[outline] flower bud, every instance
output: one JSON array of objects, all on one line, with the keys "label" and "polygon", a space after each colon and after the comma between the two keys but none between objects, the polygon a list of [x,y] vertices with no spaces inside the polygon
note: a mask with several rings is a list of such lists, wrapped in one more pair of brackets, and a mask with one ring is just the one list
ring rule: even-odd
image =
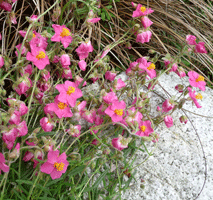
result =
[{"label": "flower bud", "polygon": [[181,123],[185,123],[186,124],[188,120],[186,116],[184,116],[184,115],[179,118],[179,119]]}]

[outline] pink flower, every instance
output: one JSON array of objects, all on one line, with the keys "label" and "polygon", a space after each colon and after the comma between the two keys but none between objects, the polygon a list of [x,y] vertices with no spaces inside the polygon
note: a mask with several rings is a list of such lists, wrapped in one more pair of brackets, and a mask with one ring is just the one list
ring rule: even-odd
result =
[{"label": "pink flower", "polygon": [[17,24],[15,13],[13,12],[14,11],[10,12],[9,16],[10,18],[10,22],[13,24]]},{"label": "pink flower", "polygon": [[1,170],[4,172],[8,172],[9,170],[9,166],[5,165],[5,159],[3,154],[1,152],[0,154],[0,176],[1,174]]},{"label": "pink flower", "polygon": [[22,68],[21,70],[21,74],[22,76],[27,73],[30,75],[32,74],[33,69],[31,64],[26,65],[28,66]]},{"label": "pink flower", "polygon": [[63,71],[62,78],[68,79],[72,79],[72,71],[69,69],[64,68]]},{"label": "pink flower", "polygon": [[[75,82],[76,86],[79,86],[83,80],[83,78],[81,78],[81,77],[77,75],[75,78]],[[82,86],[85,86],[87,83],[85,80]]]},{"label": "pink flower", "polygon": [[79,137],[81,133],[81,125],[74,125],[76,126],[70,125],[70,129],[68,129],[66,130],[70,136],[75,137]]},{"label": "pink flower", "polygon": [[17,125],[17,129],[18,133],[17,132],[17,137],[25,136],[28,132],[28,128],[26,122],[27,121],[23,121]]},{"label": "pink flower", "polygon": [[205,86],[206,84],[204,80],[204,77],[198,74],[197,72],[193,71],[189,71],[188,74],[189,78],[189,82],[191,86],[196,87],[197,87],[203,91],[205,91]]},{"label": "pink flower", "polygon": [[51,178],[53,179],[57,179],[61,177],[63,172],[64,173],[65,173],[69,164],[69,163],[66,159],[67,157],[65,153],[66,152],[62,153],[59,157],[59,150],[55,150],[57,151],[49,151],[47,156],[48,156],[47,162],[42,165],[41,166],[40,168],[41,172],[48,174],[50,174]]},{"label": "pink flower", "polygon": [[0,8],[1,8],[6,11],[11,12],[12,6],[8,3],[4,1],[3,0],[0,4]]},{"label": "pink flower", "polygon": [[114,101],[118,101],[118,99],[115,93],[113,92],[108,92],[110,93],[105,93],[107,94],[103,96],[103,99],[105,103],[109,104],[113,102]]},{"label": "pink flower", "polygon": [[83,60],[82,60],[78,62],[79,68],[83,71],[85,71],[87,66],[87,63]]},{"label": "pink flower", "polygon": [[173,118],[169,115],[168,115],[164,117],[164,121],[166,126],[169,128],[173,126]]},{"label": "pink flower", "polygon": [[44,69],[46,65],[50,64],[48,56],[46,54],[45,50],[43,50],[43,49],[39,47],[31,46],[31,54],[29,51],[27,54],[26,59],[33,62],[34,65],[38,67],[38,69],[42,70],[43,69]]},{"label": "pink flower", "polygon": [[141,63],[139,66],[139,68],[145,70],[148,75],[151,79],[155,77],[156,77],[155,64],[151,63],[152,62],[148,62],[146,63],[148,64],[144,65]]},{"label": "pink flower", "polygon": [[182,93],[184,88],[184,86],[180,84],[179,84],[175,86],[175,89],[180,93]]},{"label": "pink flower", "polygon": [[60,61],[62,65],[62,67],[67,68],[67,65],[68,67],[71,63],[70,62],[70,58],[68,54],[63,54],[62,56],[61,54]]},{"label": "pink flower", "polygon": [[126,86],[125,82],[122,81],[122,79],[119,79],[115,81],[115,85],[114,86],[116,90],[120,90],[122,88]]},{"label": "pink flower", "polygon": [[41,48],[45,50],[46,49],[48,44],[47,42],[47,38],[46,38],[42,36],[38,33],[35,31],[33,31],[33,37],[31,41],[29,42],[31,49],[35,46],[36,47],[37,47]]},{"label": "pink flower", "polygon": [[93,19],[88,19],[87,22],[92,23],[96,23],[102,18],[91,18]]},{"label": "pink flower", "polygon": [[196,45],[196,37],[193,35],[187,35],[186,38],[186,42],[190,45]]},{"label": "pink flower", "polygon": [[[18,57],[18,53],[19,53],[21,49],[22,43],[21,43],[16,46],[16,47],[18,51],[15,51],[16,56]],[[27,50],[25,46],[24,45],[21,53],[21,55],[26,53]]]},{"label": "pink flower", "polygon": [[26,91],[30,88],[32,87],[32,82],[28,77],[24,78],[24,76],[22,80],[22,78],[20,79],[21,83],[18,84],[18,86],[13,85],[15,86],[14,89],[19,95],[23,95],[22,94],[26,95]]},{"label": "pink flower", "polygon": [[14,149],[10,154],[9,152],[9,158],[12,158],[17,159],[19,157],[20,153],[20,143],[17,143]]},{"label": "pink flower", "polygon": [[140,4],[138,4],[136,9],[137,10],[133,11],[133,13],[132,17],[137,17],[144,16],[153,12],[155,11],[150,8],[148,9],[144,7]]},{"label": "pink flower", "polygon": [[66,48],[67,48],[72,41],[72,39],[70,29],[69,29],[64,25],[60,26],[60,25],[53,24],[52,27],[54,28],[55,34],[51,39],[51,41],[56,42],[60,42],[60,40],[63,45],[65,49]]},{"label": "pink flower", "polygon": [[120,101],[114,101],[113,100],[112,105],[109,106],[105,111],[106,114],[110,116],[113,122],[118,122],[123,120],[124,112],[125,107],[126,109],[126,105],[124,101],[118,102]]},{"label": "pink flower", "polygon": [[94,123],[94,122],[96,115],[96,111],[93,109],[89,111],[88,110],[84,110],[81,114],[82,118],[86,120],[86,121],[90,123]]},{"label": "pink flower", "polygon": [[151,26],[153,23],[149,18],[145,16],[146,17],[141,18],[141,20],[142,24],[145,29]]},{"label": "pink flower", "polygon": [[76,50],[76,51],[78,55],[80,60],[87,58],[89,54],[89,52],[92,52],[93,50],[93,46],[91,45],[91,41],[87,42],[85,42],[81,43],[81,44]]},{"label": "pink flower", "polygon": [[101,56],[100,57],[100,58],[104,58],[108,53],[110,50],[109,48],[106,48],[106,50],[104,50]]},{"label": "pink flower", "polygon": [[47,104],[48,108],[48,112],[53,111],[59,118],[66,117],[72,117],[73,115],[71,110],[67,104],[63,102],[59,101],[59,95],[55,97],[55,99],[54,103]]},{"label": "pink flower", "polygon": [[2,55],[0,55],[0,69],[4,64],[4,57],[3,59]]},{"label": "pink flower", "polygon": [[7,146],[7,147],[10,151],[12,149],[18,133],[18,130],[16,128],[12,128],[12,129],[6,132],[3,132],[2,134],[2,138],[4,142]]},{"label": "pink flower", "polygon": [[162,105],[162,109],[163,107],[162,111],[164,112],[168,112],[174,108],[175,106],[175,105],[171,103],[169,99],[166,99],[164,103]]},{"label": "pink flower", "polygon": [[130,107],[132,108],[128,109],[127,114],[128,115],[125,119],[126,122],[128,122],[132,124],[134,124],[134,121],[138,121],[136,122],[140,123],[143,117],[143,116],[138,110],[137,112],[135,107]]},{"label": "pink flower", "polygon": [[140,130],[134,134],[141,136],[142,137],[147,137],[152,133],[153,133],[154,130],[153,130],[151,126],[151,122],[148,120],[146,121],[141,121],[139,124],[139,128]]},{"label": "pink flower", "polygon": [[0,40],[2,40],[2,36],[0,32]]},{"label": "pink flower", "polygon": [[142,44],[150,41],[152,35],[151,31],[147,31],[137,34],[136,42],[141,42]]},{"label": "pink flower", "polygon": [[107,71],[105,74],[105,79],[112,81],[115,79],[116,75],[117,74],[110,71]]},{"label": "pink flower", "polygon": [[64,103],[66,103],[70,105],[72,107],[74,107],[76,103],[76,100],[81,97],[82,97],[82,91],[78,88],[76,84],[70,81],[65,81],[65,83],[63,84],[58,84],[56,87],[56,88],[60,93],[58,99],[60,101]]},{"label": "pink flower", "polygon": [[118,138],[114,138],[112,139],[112,143],[113,147],[120,151],[124,149],[124,148],[128,148],[128,144],[131,140],[131,138],[125,138],[121,135],[120,134]]},{"label": "pink flower", "polygon": [[[37,15],[33,15],[28,19],[29,23],[32,23],[36,21],[38,17]],[[38,21],[40,21],[39,19]]]},{"label": "pink flower", "polygon": [[197,101],[197,99],[202,99],[202,96],[199,92],[197,95],[195,95],[195,91],[191,91],[193,90],[189,87],[186,89],[188,89],[190,98],[192,99],[197,108],[201,108],[202,106],[201,107]]},{"label": "pink flower", "polygon": [[23,161],[26,162],[32,159],[33,157],[34,159],[34,154],[32,152],[26,151],[25,155],[24,153]]},{"label": "pink flower", "polygon": [[54,126],[54,123],[50,122],[48,118],[47,117],[43,117],[40,121],[40,124],[42,128],[45,132],[51,132]]},{"label": "pink flower", "polygon": [[199,42],[199,43],[195,45],[195,53],[207,53],[207,52],[204,45],[206,44],[203,42]]},{"label": "pink flower", "polygon": [[185,77],[186,75],[186,74],[183,68],[182,67],[178,67],[175,73],[181,78]]},{"label": "pink flower", "polygon": [[20,113],[19,112],[15,110],[10,117],[9,122],[11,124],[16,124],[16,125],[20,123]]}]

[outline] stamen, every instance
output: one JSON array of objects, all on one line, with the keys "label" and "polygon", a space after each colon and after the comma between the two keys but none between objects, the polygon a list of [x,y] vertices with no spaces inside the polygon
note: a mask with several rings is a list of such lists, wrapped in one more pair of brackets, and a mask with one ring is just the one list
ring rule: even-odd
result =
[{"label": "stamen", "polygon": [[204,77],[200,75],[199,75],[197,79],[196,78],[196,82],[203,81],[204,81]]},{"label": "stamen", "polygon": [[120,116],[124,115],[123,114],[123,109],[115,109],[114,112],[115,113]]},{"label": "stamen", "polygon": [[58,104],[58,108],[61,109],[65,109],[67,106],[67,104],[62,102],[59,102]]},{"label": "stamen", "polygon": [[145,132],[146,128],[147,127],[143,125],[141,126],[140,127],[141,131],[144,132]]},{"label": "stamen", "polygon": [[155,64],[152,63],[148,66],[150,67],[147,67],[148,70],[155,69]]},{"label": "stamen", "polygon": [[58,171],[62,171],[64,167],[65,164],[61,162],[62,163],[58,163],[56,162],[55,161],[54,166],[57,170]]},{"label": "stamen", "polygon": [[39,54],[35,57],[39,60],[45,58],[46,55],[43,51],[39,51]]},{"label": "stamen", "polygon": [[71,86],[69,86],[68,89],[67,94],[69,95],[75,92],[75,88]]},{"label": "stamen", "polygon": [[146,10],[146,8],[144,7],[142,7],[140,8],[141,12],[145,12]]},{"label": "stamen", "polygon": [[194,97],[197,99],[202,99],[203,98],[201,94],[199,93]]},{"label": "stamen", "polygon": [[64,28],[62,28],[62,31],[60,35],[62,37],[69,36],[70,35],[70,31],[68,29]]}]

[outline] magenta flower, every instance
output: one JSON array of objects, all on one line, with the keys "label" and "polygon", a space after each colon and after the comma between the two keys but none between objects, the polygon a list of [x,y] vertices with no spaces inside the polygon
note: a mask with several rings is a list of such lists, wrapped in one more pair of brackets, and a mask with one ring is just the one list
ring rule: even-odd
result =
[{"label": "magenta flower", "polygon": [[72,71],[69,69],[64,68],[63,71],[62,78],[68,79],[72,79]]},{"label": "magenta flower", "polygon": [[11,115],[9,121],[7,121],[11,124],[16,124],[16,125],[20,123],[20,115],[19,111],[15,110]]},{"label": "magenta flower", "polygon": [[65,81],[65,83],[63,84],[58,84],[56,87],[56,88],[60,93],[58,99],[60,101],[64,103],[66,103],[70,105],[72,107],[74,107],[76,103],[76,100],[81,97],[82,97],[82,91],[78,88],[76,84],[70,81]]},{"label": "magenta flower", "polygon": [[112,105],[109,106],[105,111],[106,114],[110,116],[113,122],[118,122],[123,120],[124,112],[125,107],[126,109],[126,105],[124,101],[118,102],[120,101],[114,101],[113,100]]},{"label": "magenta flower", "polygon": [[47,40],[48,39],[42,36],[38,33],[35,31],[33,31],[33,37],[31,41],[29,42],[31,49],[34,47],[36,47],[41,48],[45,50],[46,49],[48,44]]},{"label": "magenta flower", "polygon": [[112,143],[113,147],[120,151],[124,149],[124,148],[128,148],[128,144],[131,140],[131,138],[125,138],[121,135],[120,134],[118,138],[114,138],[112,139]]},{"label": "magenta flower", "polygon": [[166,99],[164,103],[162,105],[162,111],[164,112],[168,112],[174,108],[176,106],[170,102],[169,99]]},{"label": "magenta flower", "polygon": [[133,11],[133,13],[132,17],[137,17],[144,16],[153,12],[155,11],[150,8],[148,9],[144,7],[140,4],[138,4],[136,9],[137,10]]},{"label": "magenta flower", "polygon": [[141,20],[142,24],[145,29],[151,26],[153,23],[149,18],[145,16],[146,17],[141,18]]},{"label": "magenta flower", "polygon": [[104,102],[108,104],[112,103],[114,101],[118,101],[118,99],[115,93],[113,92],[108,92],[110,93],[106,93],[103,97]]},{"label": "magenta flower", "polygon": [[4,57],[3,59],[2,55],[0,55],[0,69],[4,64]]},{"label": "magenta flower", "polygon": [[204,77],[198,74],[197,72],[193,71],[189,71],[188,74],[189,78],[189,82],[191,86],[196,87],[197,87],[203,91],[205,91],[205,86],[206,84],[204,80]]},{"label": "magenta flower", "polygon": [[107,71],[105,74],[105,79],[112,81],[115,79],[116,75],[117,74],[110,71]]},{"label": "magenta flower", "polygon": [[62,67],[67,68],[71,63],[70,62],[70,58],[68,54],[63,54],[62,56],[61,54],[60,61],[62,65]]},{"label": "magenta flower", "polygon": [[147,31],[137,34],[136,42],[141,42],[142,44],[150,41],[152,35],[151,31]]},{"label": "magenta flower", "polygon": [[186,42],[190,45],[196,45],[196,36],[192,35],[187,35],[186,38]]},{"label": "magenta flower", "polygon": [[169,128],[173,126],[173,118],[169,115],[168,115],[164,117],[164,121],[166,126]]},{"label": "magenta flower", "polygon": [[[54,103],[47,104],[45,107],[45,108],[47,107],[46,111],[48,112],[52,112],[51,111],[55,112],[55,113],[59,118],[66,117],[72,117],[73,115],[71,110],[67,104],[63,102],[62,103],[59,99],[58,100],[59,96],[58,94],[55,98],[55,99]],[[48,108],[48,111],[47,110]]]},{"label": "magenta flower", "polygon": [[33,65],[29,64],[27,66],[22,68],[20,73],[21,73],[22,76],[27,73],[30,75],[32,74],[33,70],[32,66]]},{"label": "magenta flower", "polygon": [[151,126],[151,122],[148,120],[146,121],[141,121],[139,124],[139,128],[140,130],[134,134],[141,136],[141,137],[145,137],[143,136],[147,137],[152,133],[153,133],[154,130],[153,130]]},{"label": "magenta flower", "polygon": [[13,147],[15,141],[18,134],[18,130],[16,128],[12,128],[12,129],[6,132],[3,132],[2,134],[2,138],[4,142],[7,146],[7,147],[10,151]]},{"label": "magenta flower", "polygon": [[0,8],[1,8],[6,11],[11,12],[12,7],[13,6],[8,3],[4,1],[3,0],[0,4]]},{"label": "magenta flower", "polygon": [[[18,57],[18,53],[19,53],[21,49],[22,43],[21,43],[16,46],[16,47],[18,51],[15,51],[16,56]],[[26,47],[24,45],[21,53],[21,55],[26,53],[27,51]]]},{"label": "magenta flower", "polygon": [[[83,78],[81,78],[78,74],[75,78],[75,82],[76,86],[79,86],[80,84],[83,80]],[[87,83],[85,80],[82,86],[85,86]]]},{"label": "magenta flower", "polygon": [[8,172],[9,170],[9,166],[5,165],[5,159],[3,154],[1,152],[0,154],[0,176],[1,174],[1,170],[4,172]]},{"label": "magenta flower", "polygon": [[51,39],[51,41],[56,42],[61,42],[63,44],[64,48],[67,48],[72,41],[72,39],[70,29],[69,29],[64,25],[60,26],[60,25],[53,24],[52,27],[54,28],[55,34]]},{"label": "magenta flower", "polygon": [[82,60],[78,62],[79,68],[83,71],[85,71],[87,66],[87,63],[83,60]]},{"label": "magenta flower", "polygon": [[46,65],[50,64],[49,59],[44,49],[39,47],[31,46],[31,54],[29,51],[27,54],[26,59],[33,62],[33,64],[41,70],[45,68]]},{"label": "magenta flower", "polygon": [[48,118],[47,117],[43,117],[40,121],[40,124],[42,128],[45,132],[51,132],[54,126],[54,123],[50,122]]},{"label": "magenta flower", "polygon": [[143,117],[143,115],[138,111],[136,111],[135,107],[130,107],[132,108],[128,109],[127,114],[128,115],[125,119],[125,121],[130,123],[134,124],[134,121],[138,121],[136,122],[140,123]]},{"label": "magenta flower", "polygon": [[81,133],[81,125],[74,125],[76,126],[70,125],[70,129],[68,129],[66,130],[70,136],[75,137],[79,137]]},{"label": "magenta flower", "polygon": [[85,42],[81,43],[81,44],[76,50],[76,51],[78,55],[80,60],[87,58],[89,54],[89,52],[92,52],[93,50],[93,46],[91,45],[91,41],[87,42]]},{"label": "magenta flower", "polygon": [[121,80],[123,79],[119,79],[115,81],[115,85],[114,86],[116,90],[119,90],[127,85],[125,83],[124,81]]},{"label": "magenta flower", "polygon": [[179,119],[181,123],[185,123],[186,124],[188,120],[186,116],[184,116],[184,115],[179,118]]},{"label": "magenta flower", "polygon": [[175,73],[181,78],[185,77],[186,75],[186,74],[183,68],[182,67],[178,67]]},{"label": "magenta flower", "polygon": [[199,42],[199,43],[195,45],[195,53],[207,53],[207,52],[204,45],[206,44],[203,42]]},{"label": "magenta flower", "polygon": [[23,121],[17,125],[18,134],[17,135],[18,137],[25,136],[28,132],[28,128],[26,122],[27,121]]},{"label": "magenta flower", "polygon": [[59,157],[59,150],[55,150],[57,151],[49,151],[47,156],[48,156],[47,162],[42,165],[41,166],[40,168],[41,172],[48,174],[50,174],[51,178],[53,179],[57,179],[61,177],[63,172],[64,173],[65,173],[69,164],[69,163],[66,159],[67,157],[65,153],[66,152],[62,153]]},{"label": "magenta flower", "polygon": [[147,62],[146,66],[145,64],[144,66],[142,63],[139,65],[139,69],[140,68],[146,71],[146,72],[151,79],[155,77],[156,77],[155,64],[151,63],[152,62]]},{"label": "magenta flower", "polygon": [[202,96],[199,92],[197,95],[195,95],[195,91],[191,91],[193,90],[189,87],[186,89],[188,89],[190,98],[192,99],[197,108],[201,108],[202,106],[201,107],[197,101],[197,99],[202,99]]}]

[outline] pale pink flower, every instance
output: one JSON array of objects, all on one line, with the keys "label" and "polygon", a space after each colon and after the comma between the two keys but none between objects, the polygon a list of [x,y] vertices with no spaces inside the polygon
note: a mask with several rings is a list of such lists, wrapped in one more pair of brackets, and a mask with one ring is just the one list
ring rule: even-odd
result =
[{"label": "pale pink flower", "polygon": [[[36,150],[34,153],[34,158],[41,160],[43,160],[44,156],[44,155],[43,151],[39,150]],[[33,168],[37,168],[36,167],[39,162],[40,161],[38,161],[34,159],[33,160],[34,163]]]},{"label": "pale pink flower", "polygon": [[28,132],[28,128],[26,122],[27,121],[23,121],[17,125],[17,129],[18,133],[17,132],[17,137],[25,136]]},{"label": "pale pink flower", "polygon": [[5,163],[5,159],[3,154],[1,152],[0,155],[0,176],[1,174],[1,170],[4,172],[8,172],[9,170],[9,165],[8,167]]},{"label": "pale pink flower", "polygon": [[9,158],[17,159],[19,157],[20,153],[20,143],[17,143],[14,149],[10,154],[9,152]]},{"label": "pale pink flower", "polygon": [[70,105],[72,107],[74,107],[76,103],[76,100],[81,97],[82,97],[82,91],[78,88],[76,84],[70,81],[65,81],[65,83],[63,84],[58,84],[56,87],[56,88],[60,93],[58,97],[58,100],[64,103],[66,103]]},{"label": "pale pink flower", "polygon": [[103,97],[104,102],[108,104],[112,103],[114,101],[118,101],[118,99],[115,93],[113,92],[108,92],[110,93],[106,93]]},{"label": "pale pink flower", "polygon": [[113,122],[118,122],[123,120],[123,118],[125,111],[124,111],[126,107],[126,105],[124,101],[118,102],[120,101],[114,101],[113,100],[112,105],[108,106],[108,107],[105,111],[106,114],[110,116]]},{"label": "pale pink flower", "polygon": [[[36,21],[38,17],[37,15],[33,15],[28,19],[29,23],[32,23]],[[40,21],[39,19],[38,21]]]},{"label": "pale pink flower", "polygon": [[80,60],[87,58],[89,54],[89,52],[92,52],[93,50],[93,46],[91,45],[91,41],[87,42],[85,42],[81,43],[81,44],[76,50],[76,51],[78,55]]},{"label": "pale pink flower", "polygon": [[144,31],[144,32],[137,34],[136,42],[141,42],[142,44],[150,41],[152,35],[151,31]]},{"label": "pale pink flower", "polygon": [[141,121],[139,124],[139,131],[135,133],[137,135],[143,137],[147,137],[152,133],[153,133],[154,130],[153,129],[151,126],[151,122],[148,120],[146,121]]},{"label": "pale pink flower", "polygon": [[42,128],[45,132],[51,132],[54,126],[54,123],[50,122],[48,118],[47,117],[43,117],[40,121],[40,124]]},{"label": "pale pink flower", "polygon": [[62,67],[67,68],[67,65],[68,67],[71,63],[70,62],[70,58],[68,54],[63,54],[62,56],[61,54],[60,61],[62,65]]},{"label": "pale pink flower", "polygon": [[73,77],[72,78],[72,73],[71,69],[68,69],[64,68],[63,71],[62,78],[68,79],[72,79]]},{"label": "pale pink flower", "polygon": [[173,118],[169,115],[168,115],[164,117],[164,121],[166,126],[169,128],[173,126]]},{"label": "pale pink flower", "polygon": [[18,86],[15,86],[14,89],[19,95],[23,95],[22,94],[26,95],[26,91],[30,88],[32,87],[32,82],[27,76],[25,80],[24,78],[21,83],[18,84]]},{"label": "pale pink flower", "polygon": [[15,110],[10,117],[9,121],[7,121],[11,124],[16,124],[16,125],[20,123],[20,115],[19,111]]},{"label": "pale pink flower", "polygon": [[72,39],[70,29],[69,29],[64,25],[60,26],[60,25],[53,24],[52,27],[54,28],[55,32],[54,36],[51,39],[51,41],[56,42],[61,42],[63,44],[64,48],[67,48],[72,41]]},{"label": "pale pink flower", "polygon": [[135,107],[130,107],[132,108],[128,109],[127,114],[127,118],[126,116],[125,121],[129,123],[134,124],[134,123],[136,120],[139,124],[141,120],[142,120],[143,116],[138,110],[137,112]]},{"label": "pale pink flower", "polygon": [[7,146],[7,147],[10,151],[13,147],[15,141],[18,134],[18,131],[15,127],[9,130],[10,131],[4,132],[2,134],[2,139]]},{"label": "pale pink flower", "polygon": [[141,18],[141,20],[142,24],[145,29],[151,26],[153,23],[149,18],[145,16],[146,17]]},{"label": "pale pink flower", "polygon": [[[19,53],[21,49],[22,43],[21,43],[16,46],[16,47],[18,51],[15,51],[16,56],[18,57],[18,53]],[[26,47],[24,45],[21,53],[21,55],[22,55],[26,53],[27,51]]]},{"label": "pale pink flower", "polygon": [[76,126],[70,125],[70,128],[66,130],[70,136],[75,137],[79,137],[81,133],[81,125],[74,125]]},{"label": "pale pink flower", "polygon": [[112,143],[113,147],[120,151],[124,149],[124,148],[128,148],[128,144],[131,140],[131,138],[125,138],[121,135],[120,134],[118,138],[114,138],[112,139]]},{"label": "pale pink flower", "polygon": [[138,4],[136,9],[137,10],[133,11],[133,13],[132,17],[137,17],[144,16],[148,14],[150,14],[155,11],[150,8],[148,9],[144,7],[140,4]]},{"label": "pale pink flower", "polygon": [[[81,77],[77,75],[75,78],[75,83],[78,87],[80,85],[83,80],[83,78],[81,78]],[[82,86],[85,86],[87,83],[85,80]]]},{"label": "pale pink flower", "polygon": [[83,60],[82,60],[78,62],[79,68],[83,71],[85,71],[87,66],[87,63]]},{"label": "pale pink flower", "polygon": [[65,153],[66,152],[62,153],[59,157],[59,150],[55,150],[57,151],[49,151],[47,157],[47,162],[44,163],[40,168],[41,172],[48,174],[50,174],[51,178],[54,179],[60,178],[62,175],[62,173],[65,173],[69,164],[69,163],[66,159],[67,157]]},{"label": "pale pink flower", "polygon": [[87,110],[85,110],[82,112],[81,113],[82,118],[86,120],[86,121],[90,123],[94,123],[94,122],[96,115],[96,111],[93,109],[89,111]]},{"label": "pale pink flower", "polygon": [[28,60],[33,62],[33,64],[41,70],[45,68],[46,65],[50,64],[49,59],[44,49],[38,47],[32,46],[31,47],[31,51],[33,52],[28,52],[26,58]]},{"label": "pale pink flower", "polygon": [[14,11],[10,12],[9,16],[10,18],[10,22],[13,24],[17,24],[15,13],[13,12]]},{"label": "pale pink flower", "polygon": [[181,78],[185,77],[186,75],[186,74],[183,68],[182,67],[178,67],[175,73]]},{"label": "pale pink flower", "polygon": [[204,80],[204,77],[198,74],[197,72],[193,71],[189,71],[188,74],[189,78],[189,82],[191,86],[196,87],[198,87],[200,90],[205,91],[205,86],[206,84]]}]

